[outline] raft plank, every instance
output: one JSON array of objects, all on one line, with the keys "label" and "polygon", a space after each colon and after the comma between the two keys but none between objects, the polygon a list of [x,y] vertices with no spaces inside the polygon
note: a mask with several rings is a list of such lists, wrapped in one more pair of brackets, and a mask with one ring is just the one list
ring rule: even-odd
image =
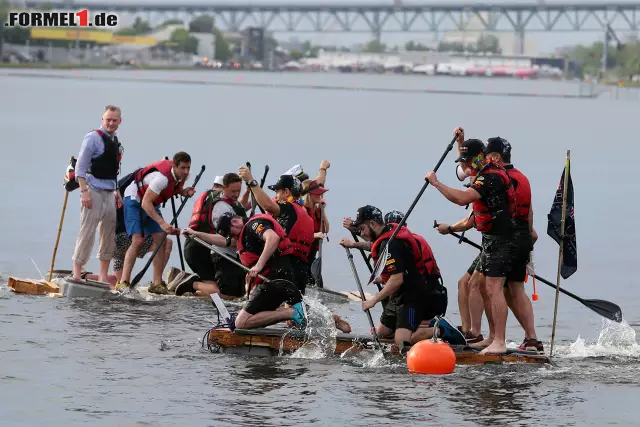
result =
[{"label": "raft plank", "polygon": [[[267,347],[273,350],[275,355],[280,349],[282,344],[283,352],[288,353],[295,351],[303,345],[305,336],[303,331],[294,329],[273,328],[237,329],[233,333],[227,328],[209,330],[209,345],[218,345],[224,347]],[[550,358],[544,355],[539,355],[534,352],[509,350],[507,354],[499,355],[479,355],[478,351],[465,346],[451,346],[456,355],[456,364],[465,365],[476,365],[502,363],[527,363],[538,364],[551,363]],[[373,344],[371,338],[367,336],[339,333],[336,339],[336,347],[334,352],[337,356],[348,350],[355,352],[373,349]],[[388,340],[384,340],[384,344],[389,346],[388,351],[392,354],[398,354],[398,347]]]},{"label": "raft plank", "polygon": [[57,293],[60,291],[59,286],[54,283],[41,280],[25,279],[21,278],[9,277],[8,282],[8,286],[13,292],[22,294],[37,295],[44,295],[50,293]]}]

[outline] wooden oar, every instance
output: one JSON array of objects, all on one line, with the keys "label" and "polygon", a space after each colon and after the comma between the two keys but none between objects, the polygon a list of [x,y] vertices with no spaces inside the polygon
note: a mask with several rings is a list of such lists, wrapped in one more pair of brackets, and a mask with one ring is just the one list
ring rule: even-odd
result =
[{"label": "wooden oar", "polygon": [[[608,301],[597,299],[584,299],[560,287],[559,291],[583,304],[583,305],[597,313],[603,317],[621,324],[622,318],[622,313],[621,308],[617,305]],[[453,232],[448,233],[473,247],[482,251],[482,247],[474,242],[465,237],[460,236],[458,233]],[[534,275],[535,278],[540,281],[557,290],[557,286],[551,282],[537,275]],[[434,220],[434,228],[438,227],[437,221]]]},{"label": "wooden oar", "polygon": [[[366,301],[366,297],[363,290],[353,259],[353,255],[351,253],[349,248],[345,248],[352,270],[355,279],[357,284],[358,288],[362,301]],[[371,329],[374,340],[378,349],[382,351],[382,347],[380,343],[370,311],[369,309],[364,312],[366,312]]]},{"label": "wooden oar", "polygon": [[[381,274],[387,260],[388,248],[406,222],[408,218],[423,194],[426,190],[429,184],[429,180],[426,180],[420,191],[388,240],[383,250],[382,250],[368,283],[372,282]],[[444,152],[432,172],[436,172],[439,168],[448,154],[452,149],[459,135],[456,133],[451,141],[447,146]]]},{"label": "wooden oar", "polygon": [[[148,269],[157,254],[162,246],[167,236],[167,233],[163,233],[163,235],[159,243],[156,247],[154,251],[143,269],[135,276],[130,285],[130,289],[133,289],[140,281]],[[185,197],[182,203],[170,224],[176,226],[177,218],[186,204],[190,197]],[[192,186],[195,188],[205,170],[205,165],[203,165],[200,172],[196,177]],[[142,204],[142,201],[139,202]],[[142,206],[139,208],[142,209]]]}]

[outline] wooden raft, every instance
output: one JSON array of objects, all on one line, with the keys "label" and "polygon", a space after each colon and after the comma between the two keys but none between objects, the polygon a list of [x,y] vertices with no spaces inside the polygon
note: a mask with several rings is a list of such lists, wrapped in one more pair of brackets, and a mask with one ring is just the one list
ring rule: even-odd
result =
[{"label": "wooden raft", "polygon": [[9,277],[8,282],[8,286],[13,292],[22,294],[37,295],[44,295],[52,293],[59,293],[59,286],[54,283],[41,280],[23,279],[21,278]]},{"label": "wooden raft", "polygon": [[[237,348],[266,347],[278,352],[282,346],[283,353],[290,353],[301,347],[304,343],[304,334],[301,330],[273,328],[263,328],[250,330],[238,329],[233,333],[228,328],[210,329],[208,340],[210,346],[220,346],[224,348]],[[505,355],[478,355],[479,350],[464,346],[452,346],[456,356],[456,363],[463,365],[473,365],[503,363],[529,363],[538,364],[551,363],[550,358],[544,355],[539,355],[534,352],[511,350]],[[334,353],[340,355],[346,351],[357,352],[374,349],[373,341],[370,337],[357,335],[339,333],[336,339],[336,347]],[[397,346],[388,340],[381,340],[382,344],[388,346],[388,351],[392,354],[399,355]]]}]

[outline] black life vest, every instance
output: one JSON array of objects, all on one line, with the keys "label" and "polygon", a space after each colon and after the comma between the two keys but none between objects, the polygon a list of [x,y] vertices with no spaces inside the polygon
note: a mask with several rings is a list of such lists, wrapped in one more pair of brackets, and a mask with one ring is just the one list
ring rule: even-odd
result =
[{"label": "black life vest", "polygon": [[102,154],[95,158],[91,159],[91,163],[88,172],[95,177],[101,179],[117,179],[119,171],[121,158],[121,145],[118,140],[117,136],[109,137],[104,132],[99,129],[94,131],[101,136],[104,146],[104,150]]}]

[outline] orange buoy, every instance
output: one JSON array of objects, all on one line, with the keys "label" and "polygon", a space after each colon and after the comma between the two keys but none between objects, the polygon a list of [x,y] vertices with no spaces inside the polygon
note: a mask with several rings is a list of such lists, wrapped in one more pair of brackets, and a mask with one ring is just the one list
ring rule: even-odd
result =
[{"label": "orange buoy", "polygon": [[455,370],[456,357],[452,348],[447,344],[443,342],[434,342],[430,340],[423,340],[413,345],[407,355],[407,364],[409,371],[414,373],[438,375],[451,373]]}]

